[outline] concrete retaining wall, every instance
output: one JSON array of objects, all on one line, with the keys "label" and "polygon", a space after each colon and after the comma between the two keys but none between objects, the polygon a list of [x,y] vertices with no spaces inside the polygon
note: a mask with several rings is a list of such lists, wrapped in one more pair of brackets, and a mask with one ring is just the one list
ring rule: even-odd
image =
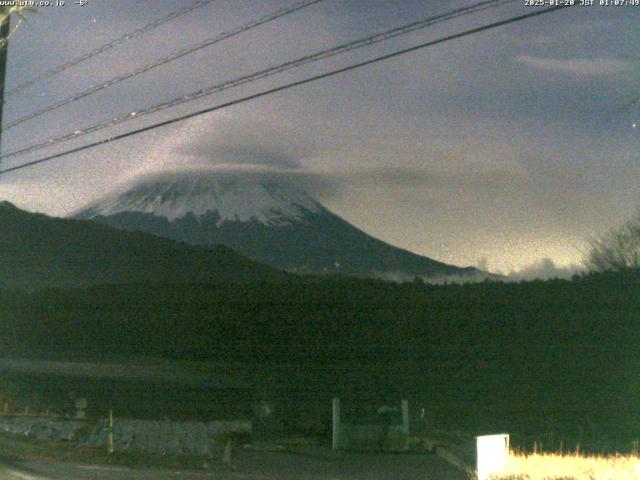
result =
[{"label": "concrete retaining wall", "polygon": [[379,425],[355,425],[341,424],[341,448],[349,450],[371,451],[390,451],[394,452],[407,450],[408,437],[402,425],[393,425],[389,426]]}]

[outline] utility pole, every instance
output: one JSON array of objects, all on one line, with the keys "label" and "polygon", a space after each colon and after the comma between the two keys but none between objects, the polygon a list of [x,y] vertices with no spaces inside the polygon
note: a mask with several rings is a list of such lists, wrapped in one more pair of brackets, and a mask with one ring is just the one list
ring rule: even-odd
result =
[{"label": "utility pole", "polygon": [[10,15],[6,14],[0,25],[0,100],[0,154],[1,152],[2,123],[6,74],[6,70],[8,55],[8,39],[10,32]]}]

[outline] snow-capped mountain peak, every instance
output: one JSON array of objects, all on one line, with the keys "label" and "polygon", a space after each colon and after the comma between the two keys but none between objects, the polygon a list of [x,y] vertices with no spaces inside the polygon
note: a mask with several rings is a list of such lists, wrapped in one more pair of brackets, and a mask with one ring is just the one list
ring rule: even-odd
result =
[{"label": "snow-capped mountain peak", "polygon": [[307,194],[290,185],[275,181],[224,177],[219,177],[209,173],[195,172],[149,177],[137,182],[125,190],[98,201],[79,212],[76,216],[82,218],[106,217],[125,212],[149,213],[173,221],[191,214],[198,218],[210,213],[219,215],[218,225],[228,222],[249,222],[254,221],[267,225],[284,225],[303,220],[308,215],[321,212],[324,208]]},{"label": "snow-capped mountain peak", "polygon": [[436,261],[390,245],[367,234],[322,206],[307,194],[283,180],[249,173],[243,176],[196,171],[186,171],[145,178],[123,190],[82,210],[76,217],[131,231],[142,231],[150,234],[200,246],[224,245],[251,259],[282,270],[299,273],[348,275],[377,278],[389,274],[404,278],[483,277],[484,273],[472,268],[461,268]]}]

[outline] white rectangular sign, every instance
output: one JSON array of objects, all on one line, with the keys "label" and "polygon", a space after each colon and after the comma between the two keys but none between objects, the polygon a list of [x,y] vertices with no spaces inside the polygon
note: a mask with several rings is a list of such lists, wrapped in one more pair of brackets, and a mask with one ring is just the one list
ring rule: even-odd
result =
[{"label": "white rectangular sign", "polygon": [[506,467],[509,453],[509,434],[498,434],[496,435],[476,436],[477,444],[477,464],[478,480],[489,480],[491,476],[503,473]]}]

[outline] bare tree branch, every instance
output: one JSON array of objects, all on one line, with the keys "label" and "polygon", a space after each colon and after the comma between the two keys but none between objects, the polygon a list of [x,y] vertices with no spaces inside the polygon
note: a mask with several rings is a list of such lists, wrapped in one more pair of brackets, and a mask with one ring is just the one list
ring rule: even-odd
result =
[{"label": "bare tree branch", "polygon": [[635,218],[601,236],[591,238],[589,242],[590,249],[584,261],[586,267],[591,270],[602,271],[617,271],[640,268],[640,212]]}]

